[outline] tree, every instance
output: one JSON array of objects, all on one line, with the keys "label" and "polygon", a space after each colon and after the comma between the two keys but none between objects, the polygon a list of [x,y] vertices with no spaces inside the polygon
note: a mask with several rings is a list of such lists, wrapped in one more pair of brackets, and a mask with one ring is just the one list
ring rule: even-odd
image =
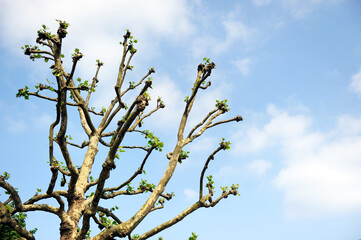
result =
[{"label": "tree", "polygon": [[[62,240],[90,238],[89,234],[90,224],[94,222],[101,231],[90,239],[112,239],[116,237],[141,240],[146,239],[177,223],[197,209],[212,207],[230,195],[237,195],[238,184],[222,188],[222,193],[214,200],[214,184],[212,175],[206,176],[206,169],[217,153],[230,148],[230,142],[222,139],[217,147],[208,157],[200,174],[198,200],[178,215],[141,235],[131,235],[137,227],[152,211],[164,208],[165,200],[170,201],[175,194],[164,191],[178,164],[188,157],[189,152],[182,149],[200,136],[208,129],[230,122],[243,120],[240,115],[227,120],[215,121],[217,117],[229,111],[227,100],[217,101],[214,110],[210,111],[206,116],[185,135],[185,126],[199,91],[207,89],[211,84],[208,79],[216,65],[205,57],[204,62],[198,65],[196,78],[189,97],[186,97],[184,111],[181,117],[177,135],[177,141],[172,152],[166,154],[169,164],[157,185],[141,180],[137,188],[130,186],[133,180],[145,173],[145,164],[153,151],[162,151],[163,143],[150,130],[142,130],[143,121],[157,111],[166,107],[160,97],[156,101],[156,107],[151,110],[146,109],[151,99],[146,90],[152,87],[152,75],[156,71],[150,67],[145,75],[138,83],[130,82],[128,87],[124,87],[126,74],[134,68],[129,64],[137,51],[135,47],[137,41],[127,29],[122,44],[123,50],[117,78],[114,87],[114,98],[107,107],[98,112],[88,104],[97,87],[99,71],[103,64],[100,60],[96,61],[96,74],[90,83],[79,78],[73,79],[78,61],[84,56],[77,48],[72,55],[72,69],[67,73],[63,65],[62,43],[67,34],[68,23],[58,20],[59,26],[56,34],[52,34],[44,24],[38,32],[36,42],[39,46],[24,45],[24,53],[33,60],[38,59],[52,62],[51,67],[56,83],[46,82],[37,84],[33,93],[28,86],[19,90],[16,96],[27,99],[31,96],[54,102],[56,107],[56,117],[49,129],[49,167],[52,175],[45,194],[40,191],[23,203],[17,190],[7,180],[6,174],[0,176],[0,186],[8,192],[9,198],[4,202],[0,202],[0,223],[11,227],[21,236],[27,239],[35,239],[31,231],[27,231],[21,224],[14,219],[15,214],[33,211],[43,211],[58,216],[60,220],[60,235]],[[127,180],[112,187],[104,187],[116,165],[116,160],[124,149],[142,149],[145,155],[138,169]],[[116,214],[117,207],[107,208],[101,206],[99,201],[127,195],[143,194],[147,192],[151,193],[142,207],[128,220],[122,222]],[[81,125],[87,137],[81,144],[73,143],[72,138],[67,131],[69,119],[68,108],[77,108]],[[123,140],[128,133],[140,134],[147,140],[146,146],[122,146]],[[80,167],[76,166],[69,151],[70,147],[86,150]],[[100,166],[95,163],[99,145],[105,145],[108,154],[101,162]],[[134,99],[129,105],[123,101],[126,94],[139,89]],[[63,160],[57,160],[54,155],[54,142],[59,146]],[[92,168],[100,167],[100,173],[96,179],[91,176]],[[37,202],[51,199],[56,199],[57,206]],[[61,175],[60,186],[67,190],[54,190],[60,174]],[[10,202],[14,208],[5,208]],[[196,235],[192,233],[191,239],[196,239]],[[209,182],[204,184],[205,176]],[[50,97],[51,92],[56,97]],[[99,123],[96,128],[95,122]],[[206,187],[207,193],[203,192]]]},{"label": "tree", "polygon": [[[18,213],[13,215],[12,217],[14,221],[11,222],[15,223],[15,225],[10,223],[9,225],[1,224],[0,222],[0,239],[5,240],[6,240],[18,239],[22,237],[12,228],[14,227],[15,229],[18,225],[24,228],[26,227],[26,224],[25,219],[27,218],[27,214],[20,212]],[[4,203],[5,209],[5,210],[12,211],[14,210],[15,206],[14,202],[13,202],[10,197],[8,201]],[[6,172],[5,171],[4,176],[7,179],[11,176]],[[33,234],[37,231],[36,227],[35,229],[28,231],[32,234]]]}]

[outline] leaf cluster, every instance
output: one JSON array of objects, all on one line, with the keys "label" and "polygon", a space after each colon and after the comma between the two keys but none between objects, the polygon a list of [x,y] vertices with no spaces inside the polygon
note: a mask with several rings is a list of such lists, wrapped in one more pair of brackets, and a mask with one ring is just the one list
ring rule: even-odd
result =
[{"label": "leaf cluster", "polygon": [[148,145],[145,147],[150,148],[152,148],[151,147],[160,152],[161,152],[164,145],[164,143],[160,141],[160,139],[154,135],[155,134],[149,131],[150,130],[146,130],[145,133],[145,138],[148,139]]},{"label": "leaf cluster", "polygon": [[[0,239],[3,240],[7,240],[20,239],[21,237],[18,233],[9,226],[8,225],[0,224]],[[26,223],[25,221],[27,217],[27,214],[20,212],[12,216],[19,224],[20,226],[25,228],[26,227]],[[15,206],[14,202],[13,201],[11,202],[5,206],[8,211],[10,211],[14,210]],[[38,229],[36,228],[32,229],[34,230],[30,230],[28,231],[32,234],[35,234]],[[5,172],[4,175],[5,177]]]},{"label": "leaf cluster", "polygon": [[223,112],[227,112],[231,109],[228,108],[228,103],[227,105],[228,100],[226,99],[221,101],[217,100],[216,99],[216,103],[215,106],[220,110],[225,111]]},{"label": "leaf cluster", "polygon": [[209,182],[205,185],[207,186],[211,186],[211,189],[214,189],[213,184],[214,184],[213,177],[214,176],[210,175],[206,177],[208,181]]},{"label": "leaf cluster", "polygon": [[29,89],[26,85],[24,88],[18,90],[18,94],[17,92],[16,97],[21,98],[19,97],[23,97],[27,100],[29,100]]},{"label": "leaf cluster", "polygon": [[228,150],[232,147],[230,147],[231,143],[230,141],[225,141],[225,138],[222,138],[219,144],[223,150]]},{"label": "leaf cluster", "polygon": [[147,188],[148,189],[155,189],[156,187],[156,185],[152,183],[148,183],[147,180],[141,179],[141,182],[139,184],[138,190],[142,190],[145,189],[145,192],[148,192]]}]

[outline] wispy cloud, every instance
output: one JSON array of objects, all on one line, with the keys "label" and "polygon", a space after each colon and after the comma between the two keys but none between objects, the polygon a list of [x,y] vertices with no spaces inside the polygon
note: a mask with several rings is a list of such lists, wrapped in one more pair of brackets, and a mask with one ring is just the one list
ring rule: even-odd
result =
[{"label": "wispy cloud", "polygon": [[206,33],[205,35],[195,38],[192,43],[192,53],[194,57],[203,57],[206,53],[210,53],[213,55],[217,55],[225,52],[235,45],[239,46],[248,47],[256,39],[257,35],[257,29],[248,26],[242,21],[238,20],[234,20],[233,17],[223,21],[222,26],[225,34],[220,37],[218,36],[213,36]]},{"label": "wispy cloud", "polygon": [[314,9],[315,8],[322,5],[331,4],[338,4],[336,3],[343,1],[341,0],[292,0],[279,0],[282,5],[284,10],[290,13],[293,17],[298,18],[303,18],[309,15]]},{"label": "wispy cloud", "polygon": [[7,125],[6,126],[8,132],[13,133],[19,133],[25,131],[25,130],[27,127],[25,122],[21,119],[14,119],[13,117],[9,116],[5,116],[5,120]]},{"label": "wispy cloud", "polygon": [[165,104],[165,108],[160,110],[155,114],[157,115],[156,119],[151,117],[148,119],[147,123],[160,129],[167,130],[176,128],[178,126],[180,117],[184,108],[184,102],[185,94],[179,89],[175,83],[169,76],[164,75],[162,76],[157,76],[157,78],[154,82],[154,86],[152,90],[151,89],[149,95],[153,96],[152,102],[149,108],[150,109],[155,107],[156,98],[159,96]]},{"label": "wispy cloud", "polygon": [[253,0],[253,3],[257,6],[264,6],[270,4],[271,0]]},{"label": "wispy cloud", "polygon": [[270,169],[271,169],[272,165],[270,162],[263,160],[257,159],[248,164],[247,169],[248,171],[257,175],[260,176],[264,174]]},{"label": "wispy cloud", "polygon": [[248,75],[250,71],[250,67],[252,63],[252,62],[251,58],[241,58],[243,59],[238,59],[232,62],[242,74],[242,75],[246,76]]},{"label": "wispy cloud", "polygon": [[[122,1],[111,0],[104,2],[81,0],[77,1],[65,0],[61,4],[54,0],[36,0],[31,2],[23,0],[3,2],[0,11],[1,18],[0,25],[0,44],[16,54],[21,54],[19,47],[25,44],[35,44],[36,32],[44,24],[49,27],[52,32],[56,32],[57,26],[55,18],[65,20],[71,24],[68,29],[69,33],[63,43],[63,52],[65,56],[65,67],[69,72],[71,67],[69,59],[74,49],[78,47],[84,56],[78,65],[75,75],[83,78],[90,79],[95,75],[95,60],[99,59],[105,63],[99,74],[99,90],[102,94],[102,99],[96,99],[96,103],[110,95],[108,93],[114,86],[114,77],[117,73],[121,48],[119,44],[126,29],[130,29],[133,35],[139,40],[136,47],[141,54],[137,54],[132,64],[136,67],[151,60],[162,53],[161,43],[165,41],[174,44],[185,42],[196,29],[192,21],[192,6],[185,0],[171,0],[166,2],[159,0],[150,1],[136,0],[132,1],[128,0]],[[42,67],[36,64],[33,71]],[[40,72],[46,72],[43,67]],[[105,99],[106,103],[110,100]]]},{"label": "wispy cloud", "polygon": [[198,193],[192,189],[187,188],[186,190],[185,188],[183,192],[186,197],[186,200],[189,201],[193,201],[197,199]]},{"label": "wispy cloud", "polygon": [[[130,27],[139,32],[150,34],[177,38],[181,38],[195,30],[190,20],[191,13],[186,1],[179,1],[171,0],[166,2],[158,0],[151,1],[133,0],[122,1],[110,0],[105,3],[96,1],[81,0],[74,2],[70,0],[64,0],[62,5],[56,1],[36,0],[31,3],[25,0],[5,2],[2,8],[1,36],[9,40],[29,40],[34,38],[35,29],[45,23],[55,27],[54,18],[60,18],[70,22],[72,34],[81,40],[93,41],[88,35],[105,35],[117,38],[126,27]],[[43,14],[32,14],[35,12],[40,12]],[[89,31],[89,29],[96,29],[96,31]],[[71,8],[67,7],[72,4]],[[56,8],[56,12],[52,11]]]},{"label": "wispy cloud", "polygon": [[55,116],[52,116],[48,114],[41,114],[43,115],[35,116],[32,118],[33,126],[34,126],[39,129],[43,129],[43,130],[47,131],[51,123],[55,121]]},{"label": "wispy cloud", "polygon": [[355,92],[356,93],[361,97],[361,70],[360,68],[359,72],[358,72],[352,76],[350,86],[351,91]]},{"label": "wispy cloud", "polygon": [[223,22],[223,24],[226,34],[226,38],[215,46],[215,52],[218,53],[222,52],[228,49],[235,43],[240,40],[243,44],[247,44],[254,38],[256,31],[256,30],[247,26],[244,22],[240,21],[232,20],[228,20]]},{"label": "wispy cloud", "polygon": [[[250,154],[261,155],[264,160],[268,162],[266,151],[271,146],[278,151],[282,159],[281,166],[278,170],[273,182],[275,186],[284,191],[285,212],[290,216],[316,215],[361,210],[361,194],[359,190],[361,186],[361,123],[361,118],[346,115],[339,118],[335,128],[328,132],[312,130],[312,117],[301,114],[292,115],[270,104],[268,108],[269,122],[261,127],[254,127],[244,132],[235,146],[239,151],[246,152]],[[261,165],[258,163],[253,166]]]}]

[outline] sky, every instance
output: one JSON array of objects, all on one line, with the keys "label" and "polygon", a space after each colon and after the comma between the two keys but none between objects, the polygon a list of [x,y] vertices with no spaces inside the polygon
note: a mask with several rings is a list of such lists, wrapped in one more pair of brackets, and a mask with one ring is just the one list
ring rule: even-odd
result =
[{"label": "sky", "polygon": [[[156,184],[167,165],[165,154],[174,147],[179,120],[196,75],[197,66],[206,57],[215,62],[216,67],[210,78],[212,85],[205,91],[200,92],[187,127],[191,129],[213,108],[216,100],[228,99],[230,110],[223,119],[241,115],[243,122],[226,124],[210,130],[184,150],[190,151],[190,158],[178,167],[166,190],[175,193],[175,198],[165,204],[165,208],[154,212],[132,233],[141,234],[176,215],[197,200],[200,172],[207,157],[218,145],[221,138],[232,141],[231,150],[219,153],[207,169],[207,175],[213,175],[216,188],[215,196],[223,191],[218,187],[239,184],[240,196],[224,199],[215,208],[201,209],[152,239],[185,240],[195,231],[200,239],[290,240],[355,240],[361,237],[361,2],[356,0],[256,0],[240,1],[170,0],[166,1],[66,0],[61,1],[49,0],[0,0],[0,83],[0,145],[1,157],[0,172],[8,171],[11,176],[9,182],[18,188],[23,201],[33,196],[37,189],[46,189],[51,174],[47,166],[49,125],[55,118],[55,108],[53,103],[33,98],[28,101],[14,97],[18,89],[41,82],[54,81],[48,64],[41,61],[30,61],[20,48],[26,44],[34,44],[37,30],[44,24],[55,33],[58,19],[69,21],[68,36],[63,40],[64,65],[70,72],[71,54],[77,47],[84,54],[74,76],[92,80],[96,69],[95,62],[98,58],[105,63],[99,74],[99,85],[90,104],[98,109],[108,105],[111,98],[121,55],[120,41],[127,28],[138,40],[133,71],[127,75],[127,81],[137,81],[153,66],[155,70],[151,108],[159,95],[167,106],[149,118],[143,127],[154,132],[165,144],[163,152],[154,153],[146,167],[148,181]],[[28,213],[27,229],[38,228],[37,239],[57,239],[60,220],[46,213]],[[118,162],[109,184],[127,179],[138,167],[144,153],[127,151]],[[144,202],[146,196],[129,197],[125,196],[104,206],[117,205],[120,219],[127,220]],[[73,109],[68,129],[75,142],[81,143],[85,138],[78,121],[77,111]],[[107,149],[101,147],[96,161],[100,165]],[[130,135],[126,143],[138,143],[146,140]],[[84,153],[71,150],[79,164]],[[99,171],[99,166],[91,172],[95,176]],[[4,201],[7,197],[1,192],[0,201]]]}]

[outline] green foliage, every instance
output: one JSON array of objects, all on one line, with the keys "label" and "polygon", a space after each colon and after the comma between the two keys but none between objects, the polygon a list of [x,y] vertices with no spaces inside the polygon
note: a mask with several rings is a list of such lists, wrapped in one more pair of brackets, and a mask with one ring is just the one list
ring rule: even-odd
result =
[{"label": "green foliage", "polygon": [[[41,91],[45,89],[47,89],[51,91],[55,92],[55,90],[52,86],[48,85],[45,84],[45,85],[41,83],[37,83],[39,84],[35,85],[35,89],[37,90],[37,94],[40,90]],[[47,82],[50,84],[54,84],[52,83],[50,83],[50,82],[47,78]]]},{"label": "green foliage", "polygon": [[141,236],[138,234],[136,234],[132,236],[132,239],[137,239]]},{"label": "green foliage", "polygon": [[[145,91],[143,94],[149,102],[151,99],[150,95]],[[150,86],[150,88],[151,88],[151,87]]]},{"label": "green foliage", "polygon": [[224,150],[228,150],[232,147],[230,147],[231,143],[230,141],[225,141],[225,138],[222,138],[219,144],[222,148]]},{"label": "green foliage", "polygon": [[26,51],[26,49],[40,50],[39,49],[39,47],[37,46],[27,45],[25,45],[21,47],[21,49]]},{"label": "green foliage", "polygon": [[92,191],[90,195],[86,195],[87,200],[88,198],[94,196],[95,193],[93,192]]},{"label": "green foliage", "polygon": [[17,98],[23,97],[27,100],[29,100],[29,89],[26,85],[25,88],[19,89],[17,95],[16,93],[16,97],[19,97]]},{"label": "green foliage", "polygon": [[88,230],[85,237],[86,239],[90,239],[92,237],[90,236],[91,230]]},{"label": "green foliage", "polygon": [[190,239],[187,240],[196,240],[198,237],[199,236],[195,234],[197,233],[192,232],[192,236],[188,238]]},{"label": "green foliage", "polygon": [[188,103],[189,97],[190,96],[186,96],[186,99],[185,97],[184,102]]},{"label": "green foliage", "polygon": [[[147,180],[145,180],[141,179],[141,182],[139,184],[138,190],[147,189],[155,189],[156,187],[156,185],[152,183],[148,183]],[[145,190],[145,192],[148,192],[148,190]]]},{"label": "green foliage", "polygon": [[211,175],[207,176],[208,183],[206,183],[211,185],[211,189],[214,189],[213,184],[214,184],[213,177],[214,176]]},{"label": "green foliage", "polygon": [[239,188],[239,184],[234,185],[236,184],[232,184],[231,189],[238,190]]},{"label": "green foliage", "polygon": [[[118,147],[118,152],[121,153],[126,151],[121,147]],[[117,154],[119,153],[115,154],[115,158],[118,159],[119,159],[119,154]],[[124,118],[124,117],[123,116],[123,118]]]},{"label": "green foliage", "polygon": [[120,208],[117,206],[115,206],[111,208],[110,207],[110,211],[118,210]]},{"label": "green foliage", "polygon": [[55,67],[52,72],[53,75],[57,77],[61,77],[63,74],[62,70],[59,68]]},{"label": "green foliage", "polygon": [[135,88],[134,84],[135,86],[135,82],[133,81],[129,81],[129,89],[133,89]]},{"label": "green foliage", "polygon": [[69,23],[65,22],[67,21],[62,21],[58,19],[56,19],[56,20],[62,28],[68,29],[67,28],[69,27]]},{"label": "green foliage", "polygon": [[108,228],[117,224],[118,223],[114,220],[111,220],[113,219],[107,217],[103,215],[101,218],[101,221],[102,225],[103,225]]},{"label": "green foliage", "polygon": [[[7,225],[1,224],[0,225],[0,239],[3,240],[8,240],[19,239],[21,238],[19,234],[17,234],[17,232]],[[20,212],[12,216],[19,224],[21,226],[25,228],[26,227],[26,223],[25,221],[27,217],[27,214]],[[5,206],[8,211],[12,211],[15,207],[15,203],[11,202]],[[37,228],[34,229],[29,231],[30,233],[35,234],[37,230]]]},{"label": "green foliage", "polygon": [[4,179],[7,180],[10,178],[10,174],[8,172],[4,172],[3,175]]},{"label": "green foliage", "polygon": [[[233,190],[238,190],[239,188],[239,184],[232,184],[231,187],[224,186],[222,187],[221,185],[220,189],[221,188],[223,193]],[[241,194],[237,193],[238,196],[241,196],[239,195]],[[235,193],[234,195],[236,195]]]},{"label": "green foliage", "polygon": [[185,151],[181,150],[179,157],[178,163],[179,162],[181,164],[183,160],[188,158],[190,156],[187,154],[191,153],[189,151]]},{"label": "green foliage", "polygon": [[157,101],[159,105],[164,105],[164,101],[162,100],[160,96],[159,95]]},{"label": "green foliage", "polygon": [[88,92],[95,92],[96,90],[97,85],[94,86],[94,88],[91,88],[91,84],[92,85],[89,81],[89,80],[82,81],[82,79],[78,77],[77,79],[78,83],[79,81],[78,88],[83,88],[88,89]]},{"label": "green foliage", "polygon": [[131,183],[129,183],[128,182],[126,191],[129,193],[133,193],[134,191],[134,187],[131,186]]},{"label": "green foliage", "polygon": [[215,106],[219,109],[225,111],[223,112],[227,112],[231,109],[228,108],[228,103],[227,105],[228,100],[226,99],[221,101],[217,100],[216,99],[216,103]]},{"label": "green foliage", "polygon": [[206,65],[210,63],[210,58],[208,58],[204,57],[203,60],[204,61],[204,65]]},{"label": "green foliage", "polygon": [[54,160],[54,165],[57,166],[58,166],[64,170],[67,171],[69,171],[67,166],[63,164],[65,163],[61,162],[58,162],[54,157],[55,162]]},{"label": "green foliage", "polygon": [[160,141],[160,139],[158,137],[154,136],[154,134],[148,130],[146,130],[145,133],[145,138],[148,139],[148,145],[145,147],[149,148],[152,147],[160,152],[161,152],[164,145],[164,143]]},{"label": "green foliage", "polygon": [[[85,239],[90,239],[90,234],[91,230],[88,230],[85,236]],[[79,231],[81,230],[79,226],[77,229],[77,232],[81,232]]]},{"label": "green foliage", "polygon": [[[42,25],[42,28],[41,29],[37,31],[39,40],[45,40],[50,39],[55,37],[56,36],[49,31],[48,30],[50,29],[45,26],[47,25]],[[57,21],[59,21],[58,19]]]},{"label": "green foliage", "polygon": [[222,190],[222,192],[228,192],[229,190],[227,186],[223,186],[223,188],[221,185],[220,187]]}]

